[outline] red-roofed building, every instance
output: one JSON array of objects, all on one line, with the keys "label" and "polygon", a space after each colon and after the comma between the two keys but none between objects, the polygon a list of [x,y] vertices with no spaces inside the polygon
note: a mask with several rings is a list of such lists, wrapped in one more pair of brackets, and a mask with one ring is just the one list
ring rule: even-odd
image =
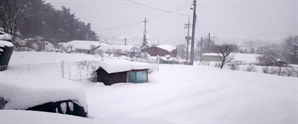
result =
[{"label": "red-roofed building", "polygon": [[144,52],[146,52],[151,56],[158,56],[156,55],[163,56],[170,55],[172,57],[177,57],[177,48],[173,46],[166,44],[165,45],[161,45],[149,47],[141,50]]}]

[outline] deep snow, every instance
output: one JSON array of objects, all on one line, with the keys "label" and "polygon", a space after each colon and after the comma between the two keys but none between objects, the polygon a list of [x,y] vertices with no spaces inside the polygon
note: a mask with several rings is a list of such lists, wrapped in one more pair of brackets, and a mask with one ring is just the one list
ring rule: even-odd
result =
[{"label": "deep snow", "polygon": [[99,83],[94,84],[90,83],[84,83],[86,91],[88,104],[90,108],[89,116],[94,118],[121,117],[143,117],[156,118],[172,122],[228,122],[262,122],[266,123],[275,122],[281,123],[286,122],[296,122],[297,112],[297,78],[293,78],[270,75],[237,71],[223,70],[216,68],[201,66],[167,65],[160,65],[160,71],[152,73],[149,77],[150,82],[143,84],[118,84],[107,87]]},{"label": "deep snow", "polygon": [[50,102],[56,102],[66,100],[72,100],[81,106],[85,108],[85,111],[88,111],[87,106],[84,89],[80,85],[75,82],[69,80],[42,76],[20,75],[14,75],[10,73],[0,72],[0,97],[4,98],[7,102],[3,109],[25,109]]},{"label": "deep snow", "polygon": [[[182,65],[159,65],[159,71],[155,71],[149,75],[149,82],[140,84],[126,83],[115,84],[111,86],[105,86],[101,83],[94,83],[90,82],[86,79],[77,83],[81,84],[84,88],[86,96],[90,118],[100,120],[110,118],[149,118],[177,123],[271,123],[297,123],[297,91],[298,78],[263,74],[250,72],[223,70],[213,67],[196,65],[192,66]],[[89,55],[79,54],[47,53],[22,53],[14,53],[11,60],[13,64],[9,65],[12,67],[23,62],[29,64],[43,63],[62,60],[67,61],[98,60],[98,58]],[[38,59],[31,58],[38,55]]]}]

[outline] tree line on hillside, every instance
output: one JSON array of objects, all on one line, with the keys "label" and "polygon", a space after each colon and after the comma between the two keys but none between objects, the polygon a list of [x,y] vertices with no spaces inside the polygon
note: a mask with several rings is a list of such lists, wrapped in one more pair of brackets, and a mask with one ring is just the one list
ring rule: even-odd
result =
[{"label": "tree line on hillside", "polygon": [[257,58],[261,63],[260,63],[261,65],[270,66],[278,66],[282,63],[287,64],[298,64],[298,36],[289,36],[280,44],[272,44],[267,46],[261,47],[258,50],[258,51],[261,55],[261,56]]},{"label": "tree line on hillside", "polygon": [[91,30],[91,24],[89,23],[86,24],[75,17],[75,14],[71,13],[69,8],[62,6],[61,10],[57,10],[50,4],[42,0],[1,0],[0,5],[0,25],[4,30],[6,32],[12,35],[15,41],[16,37],[23,39],[28,38],[32,38],[36,40],[39,39],[45,41],[49,41],[55,44],[59,42],[65,42],[73,40],[98,40],[97,35],[94,31]]}]

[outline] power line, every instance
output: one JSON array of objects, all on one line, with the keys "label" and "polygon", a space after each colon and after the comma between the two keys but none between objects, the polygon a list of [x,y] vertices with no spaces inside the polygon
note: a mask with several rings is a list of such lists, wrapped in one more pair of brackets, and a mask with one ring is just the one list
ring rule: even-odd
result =
[{"label": "power line", "polygon": [[[178,7],[175,9],[171,11],[178,11],[186,8],[187,6],[187,8],[192,4],[187,4],[183,5],[179,7]],[[152,20],[168,15],[172,13],[167,13],[165,14],[157,15],[156,17],[154,16],[148,18],[151,20]]]},{"label": "power line", "polygon": [[128,1],[138,5],[142,6],[156,10],[165,12],[179,15],[184,16],[192,16],[190,15],[179,13],[174,12],[162,9],[150,6],[144,4],[131,0],[126,0]]},{"label": "power line", "polygon": [[[117,27],[104,29],[102,30],[106,31],[116,30],[119,29],[129,27],[143,23],[143,20],[139,20],[141,21],[137,21],[125,24]],[[170,14],[173,14],[171,13],[168,13],[164,14],[160,14],[153,16],[149,17],[148,20],[153,20],[166,16]],[[187,8],[192,4],[188,3],[186,4],[185,4],[181,6],[179,6],[172,10],[173,11],[178,11],[186,8],[187,6]],[[127,5],[126,3],[125,5]]]}]

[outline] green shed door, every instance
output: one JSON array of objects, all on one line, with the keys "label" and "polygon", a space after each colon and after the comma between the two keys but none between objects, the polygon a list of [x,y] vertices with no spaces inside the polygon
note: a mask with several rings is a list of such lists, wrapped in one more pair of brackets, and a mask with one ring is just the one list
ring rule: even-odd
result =
[{"label": "green shed door", "polygon": [[130,73],[129,77],[130,75],[130,81],[128,82],[136,83],[140,83],[147,82],[147,75],[146,71],[139,71],[135,72],[130,72]]}]

